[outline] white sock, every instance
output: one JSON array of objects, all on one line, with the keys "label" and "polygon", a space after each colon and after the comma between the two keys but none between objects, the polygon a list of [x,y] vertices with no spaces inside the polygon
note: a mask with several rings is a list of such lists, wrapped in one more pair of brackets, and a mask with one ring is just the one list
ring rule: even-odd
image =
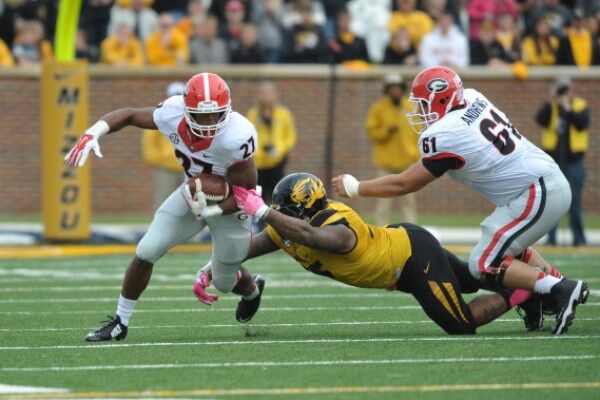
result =
[{"label": "white sock", "polygon": [[116,315],[119,316],[123,325],[128,326],[130,318],[133,312],[134,307],[136,303],[136,300],[127,299],[120,294],[117,308]]},{"label": "white sock", "polygon": [[550,293],[552,287],[556,284],[562,280],[550,275],[546,275],[542,278],[537,280],[535,283],[533,291],[540,294],[545,294]]},{"label": "white sock", "polygon": [[254,289],[252,293],[251,294],[246,296],[242,296],[243,299],[246,300],[251,300],[255,298],[259,295],[260,292],[258,287],[255,283],[254,285]]}]

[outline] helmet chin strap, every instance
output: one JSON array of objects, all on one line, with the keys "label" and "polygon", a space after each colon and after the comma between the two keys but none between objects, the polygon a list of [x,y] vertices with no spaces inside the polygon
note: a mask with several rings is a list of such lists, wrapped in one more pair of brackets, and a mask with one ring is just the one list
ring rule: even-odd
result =
[{"label": "helmet chin strap", "polygon": [[453,102],[456,97],[457,92],[455,91],[452,95],[446,107],[445,114],[449,112],[452,107]]}]

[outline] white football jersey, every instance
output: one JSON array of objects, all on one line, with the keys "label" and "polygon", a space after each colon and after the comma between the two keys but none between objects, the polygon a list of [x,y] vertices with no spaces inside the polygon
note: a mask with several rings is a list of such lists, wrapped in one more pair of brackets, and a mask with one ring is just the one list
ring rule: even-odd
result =
[{"label": "white football jersey", "polygon": [[516,197],[531,184],[545,174],[558,167],[552,158],[520,134],[504,113],[494,106],[483,94],[472,89],[464,89],[465,107],[451,111],[438,121],[434,123],[422,133],[419,142],[419,146],[425,166],[427,161],[432,160],[454,159],[454,166],[447,171],[451,177],[476,191],[498,206],[503,206]]},{"label": "white football jersey", "polygon": [[226,176],[228,168],[235,163],[252,157],[256,149],[257,144],[257,133],[253,124],[238,112],[230,111],[229,120],[220,133],[210,140],[199,140],[191,133],[185,120],[183,95],[176,95],[167,99],[156,108],[153,115],[154,121],[161,133],[168,138],[175,149],[175,153],[183,167],[187,176],[190,177],[203,172]]}]

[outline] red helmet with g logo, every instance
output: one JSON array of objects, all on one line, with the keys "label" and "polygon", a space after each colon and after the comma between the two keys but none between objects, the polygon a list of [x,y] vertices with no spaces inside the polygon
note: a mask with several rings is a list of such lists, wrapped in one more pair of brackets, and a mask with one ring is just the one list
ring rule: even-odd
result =
[{"label": "red helmet with g logo", "polygon": [[219,76],[215,74],[205,72],[192,76],[186,84],[183,96],[185,105],[185,117],[192,133],[201,138],[209,138],[219,134],[223,127],[227,124],[231,108],[231,100],[229,87],[225,81]]},{"label": "red helmet with g logo", "polygon": [[407,116],[409,123],[417,133],[421,133],[435,122],[442,118],[453,108],[463,103],[463,85],[459,76],[450,68],[438,66],[429,68],[418,74],[414,79],[409,97],[409,101],[413,106],[412,111]]}]

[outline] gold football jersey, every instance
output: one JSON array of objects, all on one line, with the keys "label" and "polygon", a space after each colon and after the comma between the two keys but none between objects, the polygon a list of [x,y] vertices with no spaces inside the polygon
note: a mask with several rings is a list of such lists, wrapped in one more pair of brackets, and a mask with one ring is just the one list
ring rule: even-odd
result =
[{"label": "gold football jersey", "polygon": [[355,211],[341,202],[329,201],[327,207],[314,215],[310,222],[311,226],[322,227],[329,225],[342,224],[351,229],[355,234],[357,239],[354,249],[344,254],[336,253],[313,249],[281,237],[271,225],[267,226],[267,232],[275,244],[295,259],[306,269],[314,273],[327,276],[348,285],[365,288],[387,288],[396,283],[407,260],[411,255],[411,245],[406,231],[403,227],[395,228],[385,228],[373,226],[365,223]]}]

